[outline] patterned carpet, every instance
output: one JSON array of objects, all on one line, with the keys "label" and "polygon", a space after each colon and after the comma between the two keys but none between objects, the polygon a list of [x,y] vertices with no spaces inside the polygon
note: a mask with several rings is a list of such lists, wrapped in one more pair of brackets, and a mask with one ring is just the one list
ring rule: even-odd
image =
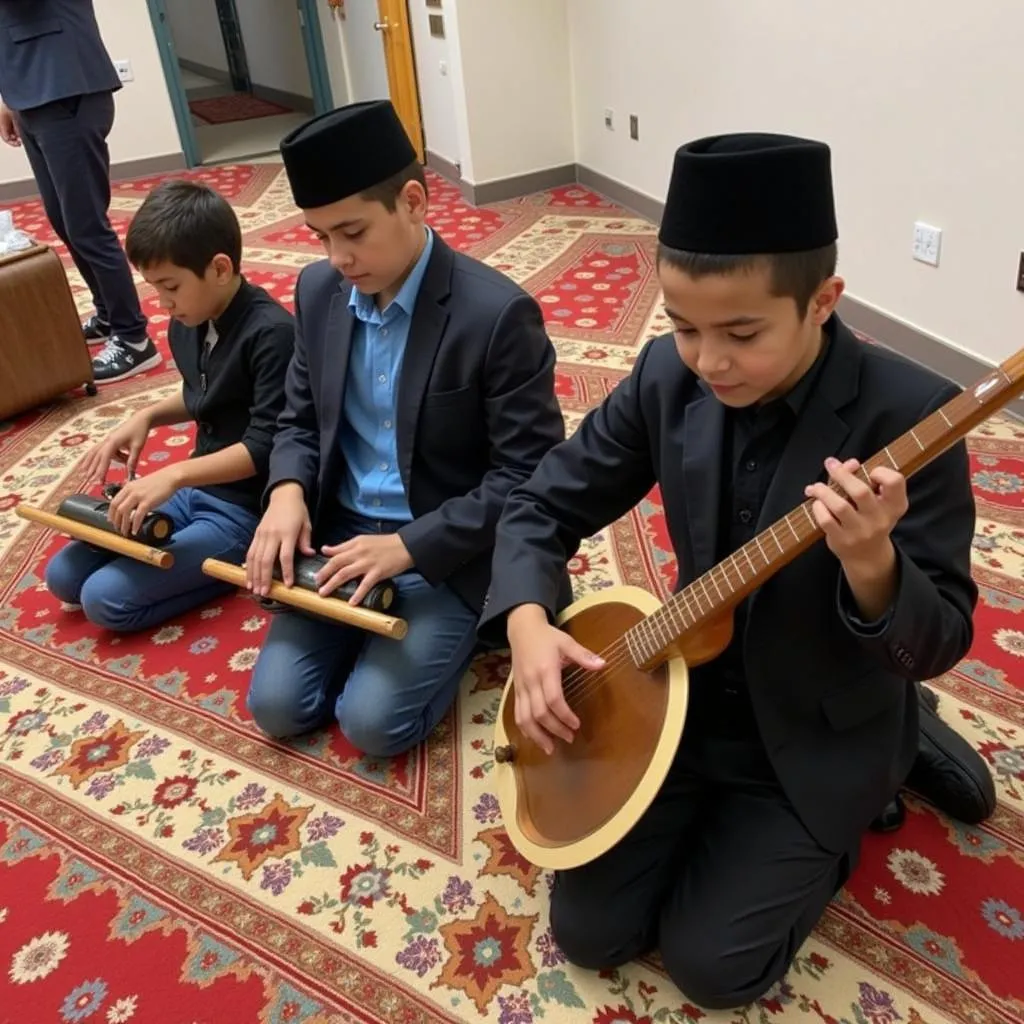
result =
[{"label": "patterned carpet", "polygon": [[[982,593],[974,648],[958,670],[936,681],[945,718],[980,748],[999,782],[999,812],[983,829],[960,827],[911,799],[907,825],[893,836],[866,838],[861,866],[802,950],[785,984],[742,1013],[706,1014],[685,1002],[652,961],[600,976],[567,966],[548,929],[548,878],[518,858],[503,834],[492,786],[491,732],[506,665],[499,655],[477,661],[456,707],[422,751],[390,763],[360,758],[333,730],[287,747],[263,741],[244,712],[243,695],[268,617],[245,597],[235,595],[144,636],[106,636],[59,606],[40,586],[43,562],[63,542],[14,516],[19,501],[51,506],[83,484],[78,465],[87,448],[131,411],[174,388],[174,374],[165,367],[87,398],[71,398],[0,429],[0,1022],[194,1024],[492,1021],[501,1024],[678,1024],[700,1020],[844,1024],[1007,1024],[1024,1019],[1024,585],[1024,428],[1003,418],[977,430],[970,439],[979,516],[974,558]],[[539,296],[560,354],[559,390],[570,429],[623,375],[644,339],[664,329],[652,263],[653,227],[579,188],[565,188],[485,209],[466,207],[455,189],[434,180],[432,223],[447,240],[504,270]],[[290,304],[295,272],[318,254],[294,209],[278,166],[224,168],[199,174],[232,199],[246,229],[246,273]],[[675,573],[661,504],[655,492],[634,513],[587,542],[571,566],[578,592],[627,581],[666,594]],[[192,435],[182,426],[160,430],[144,454],[150,465],[186,457]],[[113,215],[122,230],[152,180],[117,187]],[[19,226],[45,240],[52,237],[36,203],[14,210]],[[150,296],[146,302],[162,344],[166,324]],[[82,311],[87,298],[73,276]]]}]

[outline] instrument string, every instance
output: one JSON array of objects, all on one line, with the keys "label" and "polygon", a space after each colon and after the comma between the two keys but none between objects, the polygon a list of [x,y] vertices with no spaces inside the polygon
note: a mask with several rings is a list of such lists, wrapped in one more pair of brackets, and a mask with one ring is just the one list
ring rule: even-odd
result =
[{"label": "instrument string", "polygon": [[[770,568],[778,556],[769,555],[768,551],[775,547],[782,556],[790,543],[788,535],[780,529],[784,524],[798,544],[819,529],[810,512],[811,501],[806,501],[764,532],[764,540],[760,535],[695,580],[658,609],[635,625],[603,651],[595,652],[607,662],[602,669],[592,670],[574,666],[561,679],[565,698],[582,698],[606,682],[610,673],[622,666],[627,658],[634,661],[628,639],[630,632],[653,653],[669,645],[683,632],[695,628],[703,621],[729,609],[737,592]],[[780,542],[777,526],[784,537]]]}]

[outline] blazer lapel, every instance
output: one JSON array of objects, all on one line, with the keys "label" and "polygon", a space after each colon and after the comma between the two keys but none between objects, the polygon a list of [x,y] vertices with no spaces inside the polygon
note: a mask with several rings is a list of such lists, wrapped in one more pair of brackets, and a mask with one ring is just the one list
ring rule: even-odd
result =
[{"label": "blazer lapel", "polygon": [[[823,464],[828,456],[840,456],[840,451],[850,432],[850,427],[839,411],[856,398],[859,384],[860,341],[837,319],[829,344],[833,346],[817,382],[798,418],[767,493],[758,522],[758,529],[764,529],[805,501],[804,489],[808,484],[828,478]],[[854,457],[867,458],[874,453],[853,453]]]},{"label": "blazer lapel", "polygon": [[[321,408],[323,412],[323,433],[337,447],[340,430],[348,366],[355,322],[355,318],[349,307],[349,288],[342,286],[333,295],[328,313],[322,357],[324,370],[320,382]],[[340,467],[340,458],[333,457],[325,460],[323,492],[333,494],[335,478]]]},{"label": "blazer lapel", "polygon": [[454,252],[435,234],[432,251],[415,305],[402,364],[397,401],[397,443],[400,474],[407,493],[409,494],[412,459],[419,415],[430,376],[449,316],[446,302],[450,294],[454,259]]},{"label": "blazer lapel", "polygon": [[705,395],[687,405],[684,422],[683,459],[684,490],[691,550],[693,556],[692,577],[695,578],[710,569],[714,563],[717,536],[724,419],[724,406],[711,395]]}]

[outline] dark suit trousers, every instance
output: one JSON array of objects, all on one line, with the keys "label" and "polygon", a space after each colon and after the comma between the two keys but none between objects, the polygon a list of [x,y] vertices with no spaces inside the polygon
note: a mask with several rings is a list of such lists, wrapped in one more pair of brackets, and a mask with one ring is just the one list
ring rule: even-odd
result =
[{"label": "dark suit trousers", "polygon": [[588,865],[555,875],[550,917],[555,939],[570,961],[593,970],[616,967],[658,947],[668,974],[688,999],[708,1009],[734,1008],[753,1002],[784,976],[797,951],[851,871],[857,851],[839,854],[823,850],[805,829],[779,787],[759,743],[752,740],[695,738],[689,729],[664,787],[644,816],[621,844]]},{"label": "dark suit trousers", "polygon": [[111,194],[109,152],[106,140],[113,124],[114,99],[111,93],[96,93],[58,101],[17,113],[19,128],[48,219],[69,251],[74,262],[90,290],[98,316],[111,325],[111,332],[130,342],[142,339],[148,326],[142,314],[130,267],[108,217]]}]

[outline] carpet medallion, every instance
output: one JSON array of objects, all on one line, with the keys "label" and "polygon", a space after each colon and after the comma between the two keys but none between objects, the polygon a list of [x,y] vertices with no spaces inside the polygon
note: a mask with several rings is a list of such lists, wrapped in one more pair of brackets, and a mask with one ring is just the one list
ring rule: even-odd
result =
[{"label": "carpet medallion", "polygon": [[[572,968],[552,941],[547,912],[550,877],[519,858],[502,829],[493,787],[492,726],[508,663],[501,654],[477,659],[455,707],[422,749],[390,761],[362,757],[333,730],[282,745],[261,738],[244,710],[245,689],[269,616],[259,604],[235,594],[145,634],[114,637],[52,600],[40,583],[46,560],[63,542],[14,516],[19,502],[51,507],[84,484],[79,468],[84,451],[131,411],[170,392],[176,379],[167,364],[89,399],[75,395],[0,428],[0,1022],[223,1024],[492,1021],[498,1024],[678,1024],[705,1021],[850,1024],[1010,1024],[1024,1019],[1024,481],[1024,427],[1004,417],[980,427],[969,438],[978,514],[973,563],[981,589],[974,647],[958,668],[935,682],[944,717],[982,752],[998,781],[998,814],[981,828],[960,827],[911,797],[906,827],[891,836],[867,836],[860,866],[776,990],[744,1011],[711,1014],[685,1002],[652,959],[599,975]],[[654,228],[582,188],[567,187],[477,211],[451,186],[432,178],[432,224],[451,243],[505,270],[539,298],[559,353],[558,391],[570,430],[627,372],[643,340],[665,329],[653,267]],[[296,271],[319,255],[276,165],[196,171],[234,203],[246,231],[246,275],[291,305]],[[577,594],[628,582],[667,596],[677,572],[657,489],[634,511],[583,544],[570,566]],[[140,471],[188,456],[192,430],[180,424],[158,430],[145,450]],[[155,179],[116,185],[113,218],[121,231]],[[46,241],[54,240],[37,203],[14,208],[19,226]],[[150,319],[166,357],[166,319],[144,288]],[[84,313],[88,296],[73,270],[72,287]]]}]

